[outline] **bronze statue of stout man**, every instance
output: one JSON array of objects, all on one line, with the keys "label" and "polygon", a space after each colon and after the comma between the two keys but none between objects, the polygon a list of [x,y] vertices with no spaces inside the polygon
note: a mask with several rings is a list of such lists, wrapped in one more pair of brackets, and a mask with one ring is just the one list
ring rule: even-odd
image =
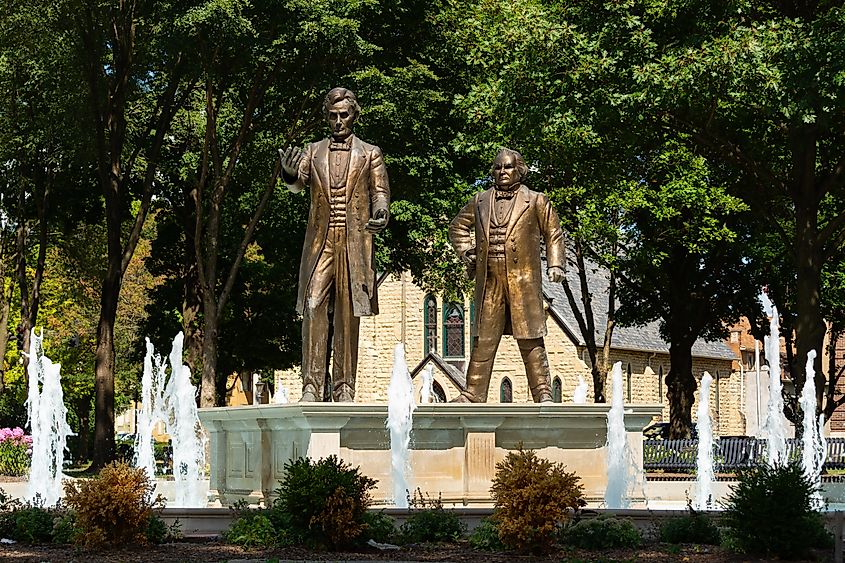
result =
[{"label": "bronze statue of stout man", "polygon": [[354,400],[360,317],[378,314],[373,235],[386,227],[389,217],[390,190],[387,173],[380,148],[362,141],[354,135],[352,129],[360,110],[355,94],[344,88],[334,88],[325,96],[324,114],[331,129],[331,137],[308,145],[304,151],[296,147],[289,147],[281,153],[283,178],[291,192],[298,193],[305,185],[310,187],[311,204],[299,275],[297,310],[302,315],[303,359],[302,363],[303,391],[301,401],[323,401],[327,396],[325,385],[329,368],[328,335],[332,334],[333,367],[331,381],[331,396],[335,402]]},{"label": "bronze statue of stout man", "polygon": [[460,402],[486,402],[495,354],[503,334],[512,334],[517,341],[525,367],[529,385],[534,402],[552,402],[549,365],[544,342],[546,330],[543,296],[540,240],[545,239],[549,280],[556,283],[562,281],[564,274],[564,245],[559,219],[547,195],[529,190],[522,182],[529,171],[520,153],[509,149],[500,149],[491,171],[495,186],[474,196],[451,222],[449,232],[451,243],[475,280],[476,333],[466,376],[467,388],[455,401]]}]

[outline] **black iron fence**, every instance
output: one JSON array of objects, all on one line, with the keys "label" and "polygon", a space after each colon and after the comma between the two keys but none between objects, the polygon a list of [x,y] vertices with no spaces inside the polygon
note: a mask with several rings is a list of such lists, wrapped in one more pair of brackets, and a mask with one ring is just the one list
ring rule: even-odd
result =
[{"label": "black iron fence", "polygon": [[[698,439],[645,439],[643,445],[643,463],[645,471],[659,471],[684,473],[696,470]],[[713,452],[714,468],[717,473],[733,473],[766,461],[766,440],[752,437],[725,437],[714,440]],[[827,456],[824,466],[825,470],[845,469],[845,438],[827,438]],[[803,448],[800,439],[786,439],[786,455],[788,460],[800,460]]]}]

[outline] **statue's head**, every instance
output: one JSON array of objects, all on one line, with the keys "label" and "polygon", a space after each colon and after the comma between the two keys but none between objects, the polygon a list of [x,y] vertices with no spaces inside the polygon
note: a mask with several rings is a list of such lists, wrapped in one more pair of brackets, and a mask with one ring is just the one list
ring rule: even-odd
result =
[{"label": "statue's head", "polygon": [[339,139],[343,139],[349,136],[352,132],[352,128],[360,113],[360,109],[355,94],[351,91],[347,89],[338,87],[329,91],[324,100],[324,114],[330,127],[332,136]]},{"label": "statue's head", "polygon": [[506,187],[520,182],[526,178],[528,174],[528,168],[522,156],[519,152],[506,148],[501,148],[498,153],[491,169],[490,173],[496,185],[502,187]]}]

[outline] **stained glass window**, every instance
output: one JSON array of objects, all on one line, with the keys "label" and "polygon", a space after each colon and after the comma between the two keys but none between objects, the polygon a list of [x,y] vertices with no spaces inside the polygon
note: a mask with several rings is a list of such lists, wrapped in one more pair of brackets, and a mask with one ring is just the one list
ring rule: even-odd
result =
[{"label": "stained glass window", "polygon": [[465,354],[464,343],[464,309],[461,303],[450,302],[444,305],[443,322],[443,341],[444,357],[455,358],[463,358]]},{"label": "stained glass window", "polygon": [[432,393],[431,398],[432,402],[437,403],[446,403],[446,396],[445,392],[442,387],[438,382],[434,381],[432,383]]},{"label": "stained glass window", "polygon": [[428,294],[424,300],[424,355],[426,356],[431,352],[437,350],[437,302],[434,295]]},{"label": "stained glass window", "polygon": [[509,378],[505,377],[502,381],[500,391],[500,403],[513,403],[513,391],[512,384]]}]

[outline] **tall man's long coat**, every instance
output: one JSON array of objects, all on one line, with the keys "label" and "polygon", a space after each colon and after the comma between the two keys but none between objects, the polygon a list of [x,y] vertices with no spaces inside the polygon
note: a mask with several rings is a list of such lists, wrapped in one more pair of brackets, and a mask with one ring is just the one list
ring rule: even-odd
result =
[{"label": "tall man's long coat", "polygon": [[[379,209],[388,210],[390,198],[389,180],[380,148],[365,142],[353,135],[346,186],[347,253],[354,315],[359,317],[378,314],[378,304],[373,237],[365,228],[369,219]],[[330,213],[329,138],[308,145],[299,166],[297,181],[287,185],[292,192],[297,193],[305,186],[310,186],[310,211],[300,266],[297,305],[297,311],[302,314],[305,307],[305,295],[326,240],[329,225]]]}]

